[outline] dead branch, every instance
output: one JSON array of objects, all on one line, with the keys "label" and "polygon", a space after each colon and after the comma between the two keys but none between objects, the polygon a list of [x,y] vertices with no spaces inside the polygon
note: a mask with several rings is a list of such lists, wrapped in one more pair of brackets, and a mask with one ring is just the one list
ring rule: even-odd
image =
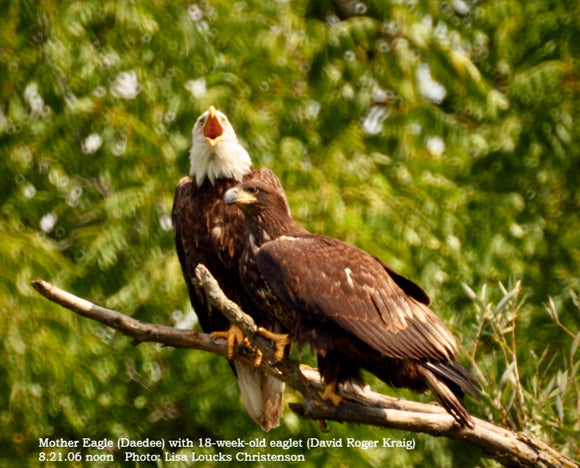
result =
[{"label": "dead branch", "polygon": [[[257,326],[250,317],[224,295],[217,283],[206,268],[201,265],[196,270],[195,282],[205,289],[212,304],[223,312],[231,322],[239,326],[253,345],[264,354],[260,369],[286,381],[290,388],[304,394],[304,403],[290,405],[295,412],[307,419],[324,420],[365,424],[425,433],[465,441],[479,446],[486,455],[496,459],[506,466],[580,468],[580,464],[561,454],[544,443],[528,435],[507,430],[477,418],[473,429],[461,427],[440,406],[397,399],[356,387],[346,388],[339,393],[346,399],[337,407],[320,399],[316,391],[324,387],[317,370],[288,359],[275,364],[273,347],[269,341],[257,333]],[[100,322],[139,342],[156,342],[175,347],[197,349],[225,356],[227,352],[225,340],[214,340],[207,334],[160,325],[145,323],[113,310],[107,309],[75,296],[37,278],[31,285],[44,297],[83,316]],[[233,358],[253,364],[255,356],[250,353],[237,353]]]}]

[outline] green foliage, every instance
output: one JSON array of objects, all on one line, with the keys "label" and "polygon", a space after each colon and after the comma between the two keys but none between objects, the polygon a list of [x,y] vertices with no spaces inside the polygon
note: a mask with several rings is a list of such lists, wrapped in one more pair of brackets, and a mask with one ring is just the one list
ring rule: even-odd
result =
[{"label": "green foliage", "polygon": [[[577,326],[573,332],[560,321],[560,309],[551,298],[546,306],[546,311],[552,322],[551,326],[559,333],[560,346],[552,345],[543,349],[541,353],[534,352],[532,345],[521,339],[520,327],[529,328],[530,302],[520,297],[522,289],[519,282],[507,290],[501,283],[497,302],[490,298],[490,293],[484,285],[478,295],[468,285],[462,284],[468,296],[473,302],[477,311],[471,325],[478,325],[473,340],[469,345],[471,360],[485,389],[486,397],[480,405],[480,412],[493,421],[502,422],[504,426],[530,434],[556,446],[563,447],[565,452],[572,454],[579,452],[577,434],[580,427],[580,415],[578,411],[580,375],[580,361],[577,354],[580,332]],[[572,293],[576,310],[580,311],[576,295]]]},{"label": "green foliage", "polygon": [[[270,165],[284,182],[295,217],[311,230],[345,239],[371,252],[421,284],[434,299],[434,307],[464,345],[487,391],[482,402],[466,401],[473,413],[540,436],[571,456],[578,456],[578,360],[580,240],[579,5],[561,0],[464,2],[362,1],[226,2],[83,1],[8,2],[0,19],[0,296],[2,300],[0,359],[0,452],[8,464],[37,464],[39,437],[214,437],[226,439],[264,437],[242,410],[236,386],[224,359],[202,353],[143,344],[133,348],[129,340],[41,300],[28,285],[37,276],[98,303],[153,322],[191,324],[191,311],[174,249],[169,215],[176,182],[189,171],[187,153],[194,119],[212,104],[226,112],[257,166]],[[312,450],[306,465],[426,466],[489,465],[475,450],[430,437],[417,436],[417,450]],[[321,436],[315,423],[300,421],[287,409],[283,425],[268,438]],[[331,424],[331,437],[381,438],[386,434],[378,429]],[[517,282],[521,289],[494,287]]]}]

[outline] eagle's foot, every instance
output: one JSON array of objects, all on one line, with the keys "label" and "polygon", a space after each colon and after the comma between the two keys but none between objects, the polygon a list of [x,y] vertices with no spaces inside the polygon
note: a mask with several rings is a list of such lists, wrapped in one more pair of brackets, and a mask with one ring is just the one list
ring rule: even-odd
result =
[{"label": "eagle's foot", "polygon": [[336,408],[338,406],[343,399],[343,398],[336,393],[336,388],[337,384],[336,381],[333,381],[328,384],[325,388],[325,390],[322,396],[323,401],[324,400],[330,400]]},{"label": "eagle's foot", "polygon": [[276,351],[274,356],[277,362],[279,362],[283,360],[285,352],[285,347],[293,342],[288,334],[280,334],[272,332],[262,327],[258,327],[258,333],[270,340],[274,342],[275,347]]},{"label": "eagle's foot", "polygon": [[245,337],[241,329],[235,325],[232,324],[227,331],[217,331],[211,333],[212,338],[225,338],[227,341],[227,355],[228,359],[232,359],[234,354],[235,346],[240,345],[245,343]]}]

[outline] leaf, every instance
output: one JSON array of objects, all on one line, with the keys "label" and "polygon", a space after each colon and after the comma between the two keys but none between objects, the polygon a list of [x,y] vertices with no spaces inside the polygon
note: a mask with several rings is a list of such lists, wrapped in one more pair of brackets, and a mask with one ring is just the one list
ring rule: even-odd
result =
[{"label": "leaf", "polygon": [[498,386],[501,388],[505,385],[505,383],[513,377],[515,369],[516,369],[516,361],[512,361],[501,376]]},{"label": "leaf", "polygon": [[577,349],[580,344],[580,332],[578,332],[572,344],[570,351],[570,357],[572,358],[575,354]]},{"label": "leaf", "polygon": [[477,296],[475,292],[473,290],[467,283],[463,282],[461,282],[461,285],[469,299],[470,299],[473,301],[477,300]]},{"label": "leaf", "polygon": [[564,422],[564,411],[562,399],[560,395],[557,395],[555,400],[556,412],[560,422]]},{"label": "leaf", "polygon": [[493,311],[493,315],[495,315],[499,312],[501,312],[511,299],[512,299],[518,295],[521,289],[521,283],[518,281],[512,290],[503,297],[494,309]]}]

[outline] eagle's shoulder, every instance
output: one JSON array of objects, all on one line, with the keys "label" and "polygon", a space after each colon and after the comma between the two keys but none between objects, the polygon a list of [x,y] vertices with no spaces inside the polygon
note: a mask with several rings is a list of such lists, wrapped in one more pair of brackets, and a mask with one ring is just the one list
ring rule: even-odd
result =
[{"label": "eagle's shoulder", "polygon": [[172,211],[172,216],[174,224],[180,221],[180,219],[184,214],[185,208],[192,203],[192,194],[197,187],[197,185],[191,177],[185,176],[180,179],[175,189]]},{"label": "eagle's shoulder", "polygon": [[177,191],[181,191],[184,188],[193,184],[195,184],[194,179],[193,179],[189,176],[183,176],[178,182],[176,188]]},{"label": "eagle's shoulder", "polygon": [[[178,182],[175,189],[175,196],[176,198],[181,197],[184,192],[191,190],[191,187],[194,182],[192,178],[188,176],[183,176]],[[175,205],[176,200],[174,198],[174,207]]]}]

